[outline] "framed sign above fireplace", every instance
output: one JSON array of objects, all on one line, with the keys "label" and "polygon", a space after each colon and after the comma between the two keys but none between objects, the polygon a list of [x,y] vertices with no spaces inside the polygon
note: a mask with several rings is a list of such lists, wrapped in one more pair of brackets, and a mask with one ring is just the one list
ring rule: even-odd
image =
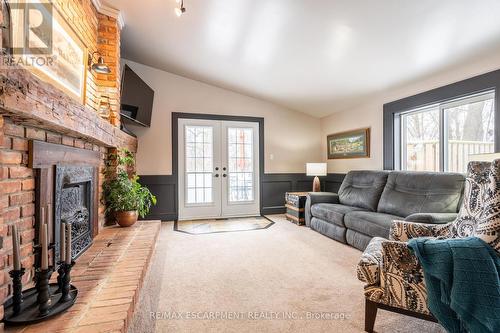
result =
[{"label": "framed sign above fireplace", "polygon": [[[17,64],[23,66],[41,79],[53,85],[81,103],[85,103],[86,83],[86,62],[88,53],[85,45],[68,23],[52,4],[43,0],[32,0],[25,3],[21,2],[11,6],[10,23],[13,61]],[[29,26],[35,24],[32,20],[38,19],[42,18],[42,24],[35,30]],[[28,10],[33,14],[27,15]]]}]

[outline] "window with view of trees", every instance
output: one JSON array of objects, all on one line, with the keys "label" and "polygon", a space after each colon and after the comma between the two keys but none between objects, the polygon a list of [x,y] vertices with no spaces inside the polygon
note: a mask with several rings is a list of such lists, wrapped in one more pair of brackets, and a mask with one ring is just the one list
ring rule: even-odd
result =
[{"label": "window with view of trees", "polygon": [[438,171],[465,172],[470,154],[490,153],[494,152],[495,129],[494,114],[495,95],[492,91],[422,108],[402,113],[394,120],[399,123],[394,127],[400,129],[400,136],[397,141],[399,153],[397,163],[402,170],[420,171]]}]

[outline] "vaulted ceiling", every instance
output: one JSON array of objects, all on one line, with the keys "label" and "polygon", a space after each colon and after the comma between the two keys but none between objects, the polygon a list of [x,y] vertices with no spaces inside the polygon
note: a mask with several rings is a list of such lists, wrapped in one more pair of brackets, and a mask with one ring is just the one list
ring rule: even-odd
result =
[{"label": "vaulted ceiling", "polygon": [[174,14],[176,0],[104,0],[110,5],[120,10],[125,20],[125,27],[122,33],[122,53],[125,58],[164,70],[269,101],[319,117],[351,107],[367,97],[382,90],[425,77],[443,69],[458,65],[472,58],[500,50],[500,0],[376,0],[185,0],[186,13],[179,18]]}]

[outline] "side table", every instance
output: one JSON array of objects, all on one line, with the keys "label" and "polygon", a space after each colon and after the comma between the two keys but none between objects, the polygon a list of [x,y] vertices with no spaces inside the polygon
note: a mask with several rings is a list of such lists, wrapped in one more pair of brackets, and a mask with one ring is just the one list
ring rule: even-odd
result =
[{"label": "side table", "polygon": [[307,197],[308,192],[287,192],[285,195],[286,217],[288,221],[290,221],[298,225],[305,225],[305,205]]}]

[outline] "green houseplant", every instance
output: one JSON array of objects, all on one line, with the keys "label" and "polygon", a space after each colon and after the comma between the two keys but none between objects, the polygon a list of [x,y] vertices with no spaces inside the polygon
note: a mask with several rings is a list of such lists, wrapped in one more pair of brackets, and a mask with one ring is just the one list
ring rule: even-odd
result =
[{"label": "green houseplant", "polygon": [[[137,220],[139,216],[144,217],[149,211],[152,205],[156,205],[156,198],[149,190],[138,182],[139,178],[133,171],[134,161],[134,157],[132,153],[125,149],[123,149],[112,155],[108,164],[108,174],[103,186],[107,213],[114,214],[116,221],[120,226],[125,227],[133,225]],[[114,162],[116,160],[116,173],[109,168]]]}]

